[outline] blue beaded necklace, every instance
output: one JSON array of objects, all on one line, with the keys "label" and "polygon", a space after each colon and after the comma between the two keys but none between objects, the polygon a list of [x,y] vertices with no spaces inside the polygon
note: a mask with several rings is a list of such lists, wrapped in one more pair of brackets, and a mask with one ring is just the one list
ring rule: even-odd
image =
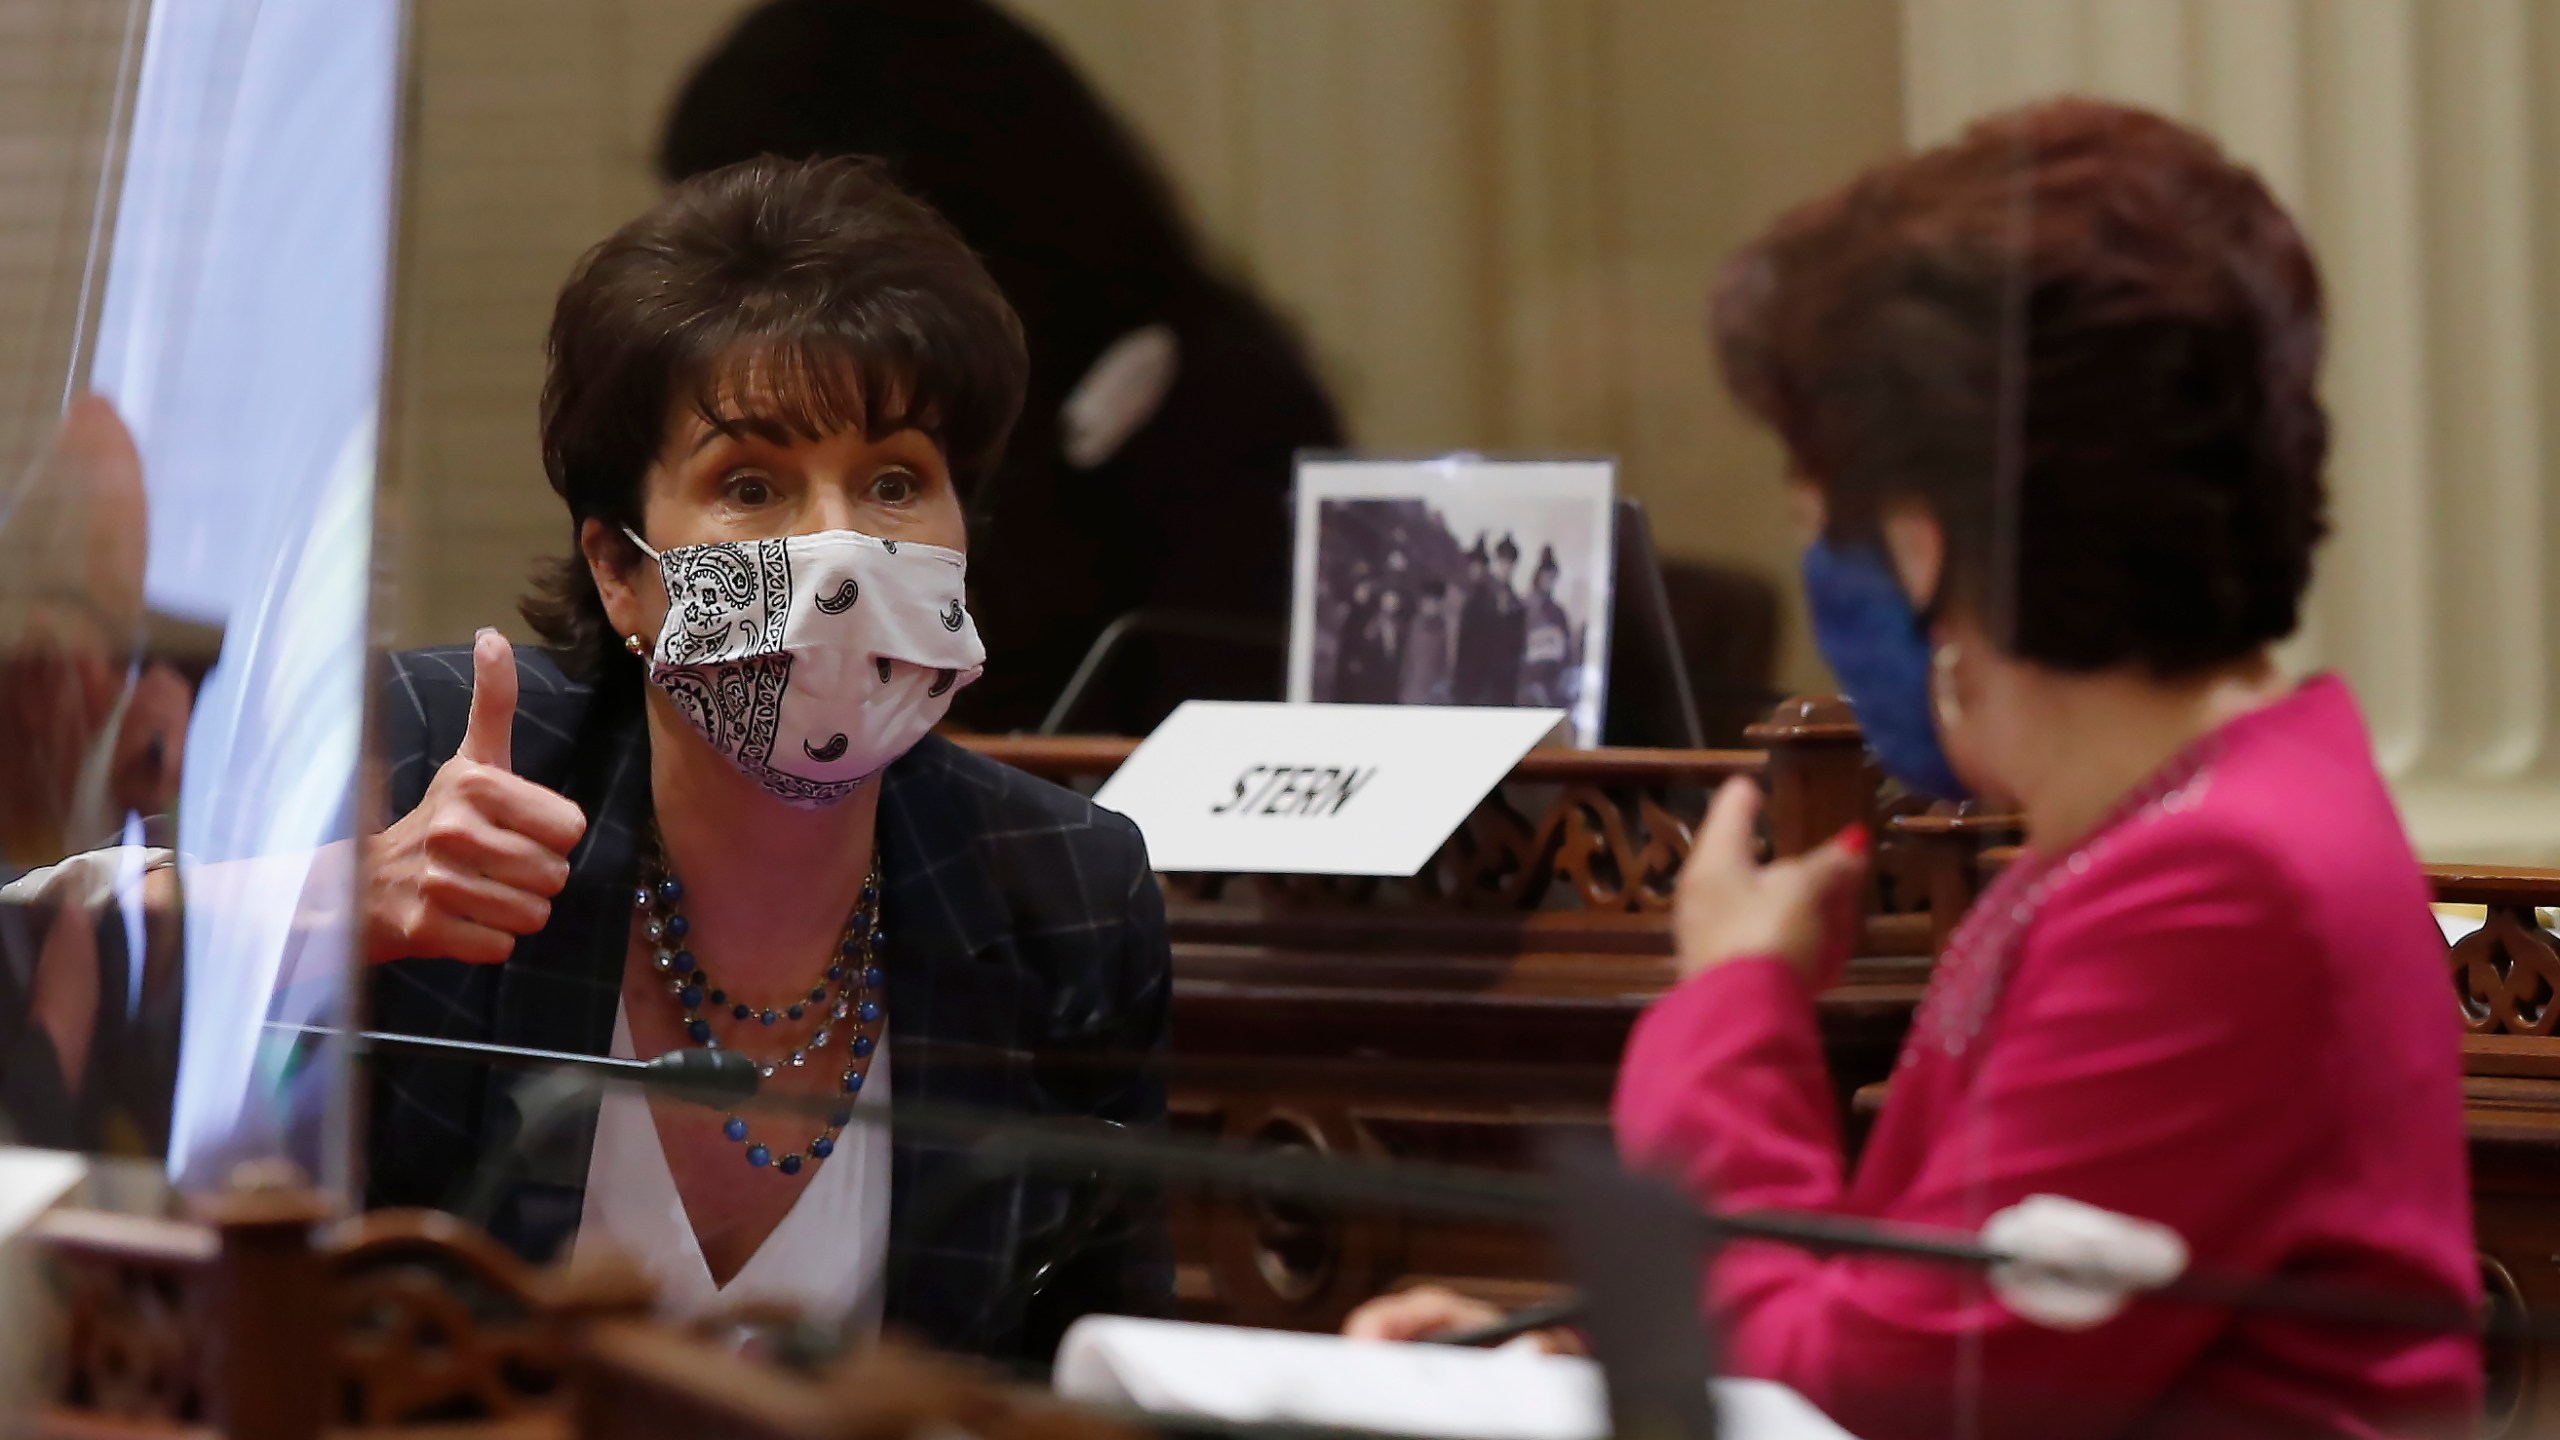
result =
[{"label": "blue beaded necklace", "polygon": [[[686,944],[691,926],[679,907],[685,892],[652,834],[642,846],[642,880],[632,895],[654,953],[653,962],[683,1012],[690,1043],[712,1049],[724,1048],[711,1020],[724,1009],[734,1023],[767,1029],[817,1016],[816,1028],[781,1058],[755,1061],[762,1077],[806,1066],[842,1034],[850,1054],[840,1079],[843,1102],[830,1114],[828,1125],[801,1150],[775,1157],[768,1145],[751,1140],[748,1121],[733,1113],[722,1124],[726,1139],[742,1144],[748,1165],[788,1176],[832,1155],[862,1088],[885,1021],[885,986],[879,958],[885,937],[880,927],[880,883],[877,857],[819,982],[780,1004],[758,1006],[720,986]],[[728,1047],[744,1050],[734,1037]]]}]

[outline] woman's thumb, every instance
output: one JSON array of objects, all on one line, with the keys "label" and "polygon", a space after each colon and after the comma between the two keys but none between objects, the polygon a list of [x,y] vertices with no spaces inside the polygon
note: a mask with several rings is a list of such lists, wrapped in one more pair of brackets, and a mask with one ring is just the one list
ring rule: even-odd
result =
[{"label": "woman's thumb", "polygon": [[495,629],[484,629],[477,633],[473,652],[474,682],[466,731],[457,753],[464,758],[505,769],[512,770],[511,733],[518,697],[518,678],[511,643]]}]

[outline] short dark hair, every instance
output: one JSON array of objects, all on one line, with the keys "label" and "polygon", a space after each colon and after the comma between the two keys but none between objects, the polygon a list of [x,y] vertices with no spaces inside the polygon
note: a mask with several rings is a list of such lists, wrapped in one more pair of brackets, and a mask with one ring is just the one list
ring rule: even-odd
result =
[{"label": "short dark hair", "polygon": [[2074,99],[2005,112],[1977,122],[1953,143],[1880,165],[1784,217],[1727,265],[1711,306],[1711,329],[1729,389],[1783,438],[1795,470],[1825,493],[1833,539],[1873,538],[1881,505],[1902,498],[1925,502],[1947,534],[1946,595],[1970,606],[2014,655],[2078,672],[2134,664],[2162,677],[2189,674],[2243,657],[2293,632],[2326,520],[2327,418],[2315,392],[2324,334],[2320,279],[2304,238],[2261,181],[2197,131],[2137,109]]},{"label": "short dark hair", "polygon": [[587,518],[640,530],[640,483],[665,444],[677,406],[728,421],[743,407],[799,436],[920,429],[940,445],[964,491],[996,464],[1022,402],[1027,364],[1021,326],[977,257],[933,210],[899,190],[876,161],[845,158],[787,162],[765,156],[688,179],[583,257],[557,299],[540,423],[546,474],[571,512],[571,550],[544,564],[521,608],[528,622],[572,664],[590,672],[622,653],[575,537]]}]

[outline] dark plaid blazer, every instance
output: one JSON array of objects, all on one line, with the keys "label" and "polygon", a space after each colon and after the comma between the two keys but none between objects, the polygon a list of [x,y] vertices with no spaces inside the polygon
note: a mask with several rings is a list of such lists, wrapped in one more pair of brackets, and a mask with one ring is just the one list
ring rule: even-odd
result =
[{"label": "dark plaid blazer", "polygon": [[[1075,1053],[1161,1050],[1167,1026],[1169,958],[1162,902],[1135,826],[1069,792],[930,736],[887,770],[879,815],[888,1005],[896,1071],[891,1101],[1152,1124],[1164,1116],[1161,1083],[1126,1067],[1071,1063]],[[516,771],[576,801],[590,821],[548,925],[501,966],[412,959],[373,970],[370,1024],[377,1029],[595,1054],[608,1050],[620,991],[636,873],[635,835],[650,813],[648,745],[638,684],[571,680],[547,652],[519,649],[520,701],[512,740]],[[887,1322],[944,1347],[1009,1359],[1045,1359],[1064,1323],[1085,1312],[1154,1313],[1169,1306],[1172,1266],[1157,1206],[1096,1204],[1099,1187],[975,1166],[955,1151],[901,1141],[894,1146]],[[470,1178],[516,1136],[515,1075],[486,1067],[383,1055],[371,1062],[368,1204],[452,1206]],[[393,654],[377,712],[391,818],[409,812],[462,739],[472,686],[471,651],[457,647]],[[549,1259],[577,1227],[596,1120],[592,1106],[526,1148],[523,1169],[505,1187],[491,1229],[525,1256]],[[1069,1057],[1067,1064],[984,1059],[936,1062],[919,1040]]]}]

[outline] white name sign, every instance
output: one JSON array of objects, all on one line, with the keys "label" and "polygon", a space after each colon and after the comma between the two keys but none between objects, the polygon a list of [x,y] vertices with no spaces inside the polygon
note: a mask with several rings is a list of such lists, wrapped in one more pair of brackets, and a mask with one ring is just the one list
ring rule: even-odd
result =
[{"label": "white name sign", "polygon": [[1096,803],[1132,818],[1145,837],[1152,863],[1159,871],[1412,876],[1531,747],[1557,728],[1561,710],[1192,701],[1179,707],[1099,791]]},{"label": "white name sign", "polygon": [[88,1170],[83,1156],[73,1153],[0,1146],[0,1244],[8,1241],[69,1192]]}]

